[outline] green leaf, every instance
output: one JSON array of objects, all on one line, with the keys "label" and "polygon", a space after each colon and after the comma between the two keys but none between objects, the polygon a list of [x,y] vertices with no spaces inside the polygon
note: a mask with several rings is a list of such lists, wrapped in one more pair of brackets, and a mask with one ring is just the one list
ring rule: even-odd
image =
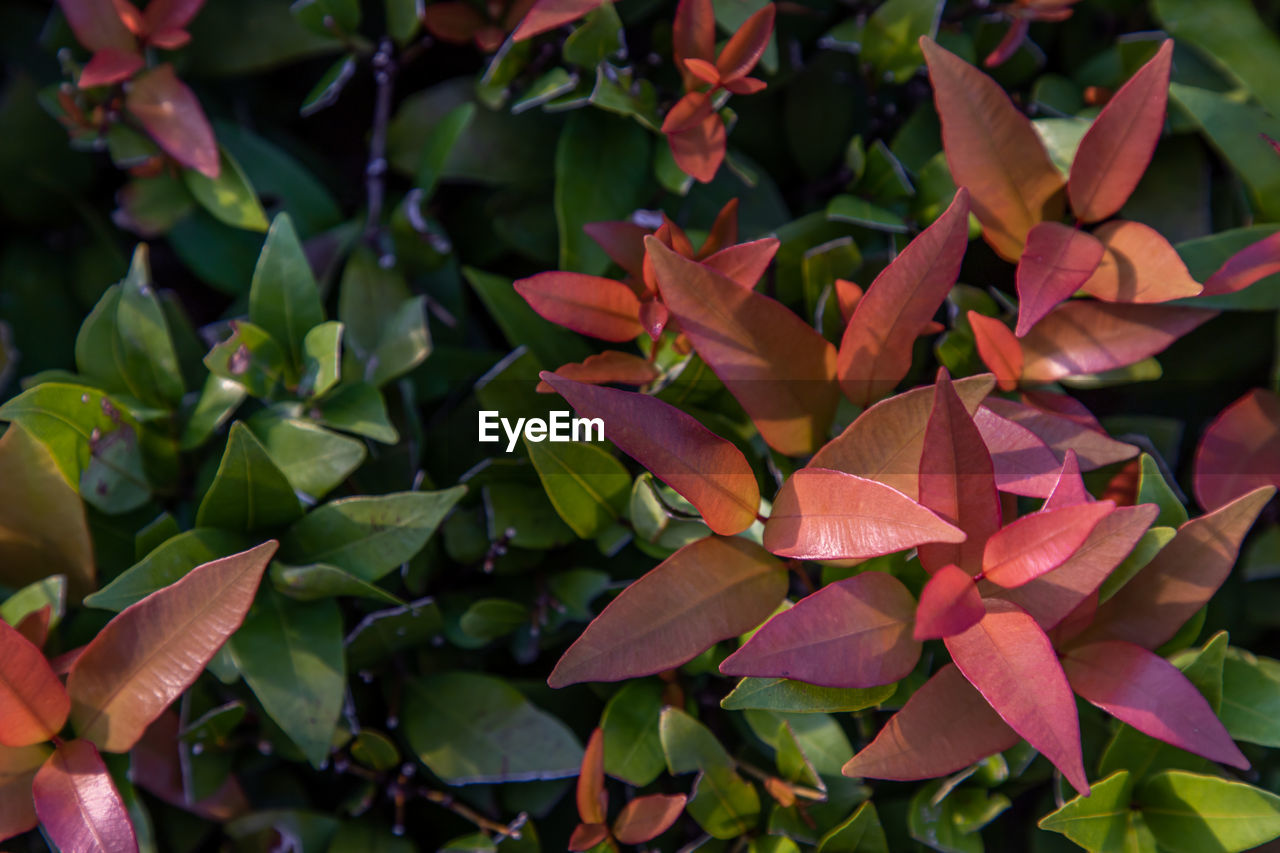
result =
[{"label": "green leaf", "polygon": [[[396,836],[389,827],[367,820],[345,822],[333,837],[327,849],[327,853],[416,853],[418,848],[409,839]],[[366,734],[367,730],[361,733],[361,738]]]},{"label": "green leaf", "polygon": [[1217,777],[1170,770],[1151,777],[1138,786],[1136,797],[1145,819],[1161,848],[1176,853],[1234,853],[1250,849],[1280,836],[1280,797],[1250,785]]},{"label": "green leaf", "polygon": [[243,719],[247,710],[244,702],[236,700],[209,710],[196,719],[187,724],[179,733],[179,737],[186,743],[200,743],[217,744],[223,742]]},{"label": "green leaf", "polygon": [[325,320],[319,289],[291,218],[282,212],[273,221],[254,271],[249,296],[249,320],[261,328],[284,349],[295,374],[301,371],[306,334]]},{"label": "green leaf", "polygon": [[1099,602],[1104,603],[1112,597],[1143,568],[1173,539],[1177,532],[1173,527],[1153,527],[1144,532],[1132,551],[1106,579],[1099,590]]},{"label": "green leaf", "polygon": [[221,222],[236,228],[260,232],[268,230],[268,221],[264,210],[251,183],[236,159],[225,148],[219,147],[220,171],[217,178],[210,178],[192,169],[184,169],[182,174],[188,189],[202,207]]},{"label": "green leaf", "polygon": [[364,436],[386,444],[396,444],[399,440],[399,434],[390,420],[382,394],[371,385],[361,382],[341,386],[334,392],[316,405],[309,414],[321,423],[338,430]]},{"label": "green leaf", "polygon": [[870,800],[859,805],[850,817],[823,835],[817,846],[817,853],[889,853],[888,843],[875,807]]},{"label": "green leaf", "polygon": [[1181,43],[1194,45],[1207,53],[1245,84],[1264,107],[1273,115],[1280,115],[1280,100],[1274,86],[1274,69],[1280,65],[1280,40],[1260,17],[1252,4],[1246,0],[1220,0],[1210,6],[1190,0],[1153,0],[1152,10],[1167,32]]},{"label": "green leaf", "polygon": [[579,442],[556,443],[548,442],[530,442],[526,436],[525,445],[549,499],[559,515],[581,538],[590,539],[624,515],[628,503],[632,480],[623,464],[605,450],[595,445]]},{"label": "green leaf", "polygon": [[425,313],[425,297],[419,296],[403,302],[393,313],[383,319],[382,332],[377,344],[366,364],[365,380],[377,387],[408,372],[423,362],[431,352],[431,340],[428,330]]},{"label": "green leaf", "polygon": [[[337,202],[323,183],[287,151],[251,131],[243,123],[216,121],[215,130],[219,141],[235,154],[249,175],[255,187],[263,196],[278,199],[281,208],[290,211],[302,237],[311,237],[330,229],[336,229],[334,236],[342,233],[343,214]],[[238,26],[251,26],[250,19],[260,10],[256,7],[249,10],[240,7],[236,36],[243,39],[245,32]],[[237,0],[228,0],[226,7],[236,10]],[[204,9],[201,18],[210,14],[210,9]],[[193,53],[193,46],[187,46],[187,55]],[[299,29],[288,21],[293,31]]]},{"label": "green leaf", "polygon": [[[393,268],[382,268],[372,251],[362,245],[354,251],[345,266],[339,290],[338,319],[345,324],[345,339],[348,357],[362,363],[367,361],[383,339],[386,321],[413,296],[402,273]],[[363,365],[361,372],[372,369]]]},{"label": "green leaf", "polygon": [[444,518],[466,491],[466,486],[456,486],[450,489],[434,492],[406,492],[376,497],[355,497],[329,502],[312,511],[292,526],[282,539],[282,558],[297,564],[322,563],[334,565],[366,581],[373,582],[413,557],[422,549]]},{"label": "green leaf", "polygon": [[67,579],[66,575],[56,574],[27,585],[10,595],[0,606],[0,618],[10,625],[16,627],[26,616],[47,606],[51,609],[48,626],[51,631],[57,627],[65,614],[67,593]]},{"label": "green leaf", "polygon": [[1120,770],[1093,784],[1090,797],[1077,796],[1055,811],[1041,819],[1038,825],[1041,829],[1060,833],[1092,853],[1126,853],[1136,849],[1129,839],[1143,832],[1144,825],[1134,825],[1135,812],[1131,810],[1133,783],[1129,771]]},{"label": "green leaf", "polygon": [[569,544],[574,539],[574,533],[561,519],[549,501],[545,492],[539,487],[516,482],[496,482],[483,488],[482,495],[487,512],[490,542],[503,539],[520,548],[545,550]]},{"label": "green leaf", "polygon": [[1140,458],[1140,474],[1138,492],[1136,503],[1155,503],[1161,510],[1154,523],[1158,526],[1170,527],[1176,529],[1188,520],[1187,511],[1164,477],[1159,464],[1151,455],[1143,453]]},{"label": "green leaf", "polygon": [[604,733],[604,764],[606,773],[636,787],[645,787],[654,781],[667,766],[659,733],[659,721],[663,706],[663,685],[653,680],[627,681],[606,704],[600,723]]},{"label": "green leaf", "polygon": [[279,563],[273,563],[270,568],[270,575],[275,588],[285,595],[297,600],[306,601],[338,597],[349,597],[364,598],[394,605],[404,605],[403,601],[388,592],[337,567],[323,564],[316,564],[305,566],[289,566]]},{"label": "green leaf", "polygon": [[196,516],[197,526],[248,532],[289,523],[302,514],[301,506],[287,477],[273,461],[265,447],[242,422],[232,423],[226,447],[213,482],[201,501]]},{"label": "green leaf", "polygon": [[424,0],[386,0],[386,15],[388,32],[397,43],[403,45],[409,41],[418,33],[424,8]]},{"label": "green leaf", "polygon": [[1280,661],[1265,657],[1258,657],[1242,649],[1230,648],[1227,653],[1223,670],[1221,719],[1234,739],[1271,747],[1280,747]]},{"label": "green leaf", "polygon": [[240,552],[250,544],[248,539],[240,534],[214,528],[197,527],[171,538],[111,581],[108,585],[85,598],[84,603],[88,606],[118,612],[135,603],[155,591],[176,582],[197,566]]},{"label": "green leaf", "polygon": [[463,267],[462,273],[512,347],[524,345],[537,360],[541,368],[553,370],[567,363],[583,360],[593,352],[581,337],[544,319],[536,313],[514,289],[510,279],[487,273],[468,267]]},{"label": "green leaf", "polygon": [[322,75],[305,98],[299,110],[300,116],[307,117],[331,106],[337,101],[346,85],[354,75],[357,68],[356,58],[352,55],[348,54],[337,61]]},{"label": "green leaf", "polygon": [[365,728],[357,735],[350,748],[352,756],[355,760],[366,766],[379,771],[387,771],[397,766],[400,762],[399,750],[391,739],[379,732]]},{"label": "green leaf", "polygon": [[580,110],[572,114],[561,134],[556,154],[554,206],[560,235],[560,269],[598,275],[606,271],[610,262],[604,251],[587,236],[581,226],[590,222],[625,219],[643,202],[648,181],[651,136],[634,122],[593,110]]},{"label": "green leaf", "polygon": [[472,638],[487,642],[509,635],[519,628],[530,624],[530,615],[528,607],[519,602],[508,599],[494,598],[482,598],[471,603],[459,618],[459,628]]},{"label": "green leaf", "polygon": [[911,77],[924,61],[918,42],[921,36],[935,37],[943,5],[943,0],[889,0],[877,8],[868,19],[861,42],[863,59],[870,62],[881,75],[901,84]]},{"label": "green leaf", "polygon": [[565,62],[586,69],[594,69],[600,62],[618,52],[622,47],[622,22],[612,3],[606,1],[588,14],[563,43],[561,55]]},{"label": "green leaf", "polygon": [[752,730],[767,744],[777,750],[782,751],[783,741],[779,733],[781,724],[786,724],[789,737],[812,763],[817,772],[827,776],[839,777],[844,764],[853,757],[853,750],[843,730],[833,716],[819,713],[793,714],[753,709],[746,711],[744,716]]},{"label": "green leaf", "polygon": [[264,329],[252,323],[243,321],[231,321],[232,334],[226,340],[216,344],[204,358],[204,365],[216,376],[239,383],[253,396],[262,399],[270,399],[285,379],[287,356],[279,343]]},{"label": "green leaf", "polygon": [[304,337],[302,345],[302,373],[298,389],[299,396],[310,398],[322,396],[339,381],[341,369],[341,340],[344,327],[342,323],[335,321],[328,321],[312,327]]},{"label": "green leaf", "polygon": [[396,652],[428,643],[440,635],[443,629],[442,616],[439,608],[431,598],[410,602],[405,606],[368,614],[350,634],[347,644],[348,661],[351,668],[358,669],[380,662]]},{"label": "green leaf", "polygon": [[962,789],[950,789],[946,779],[919,787],[911,800],[908,813],[908,829],[912,838],[941,853],[982,853],[984,847],[981,836],[975,832],[966,830],[964,824],[974,818],[974,811],[983,816],[993,810],[996,814],[1008,807],[1009,801],[1001,795],[994,795],[988,801],[985,793],[977,789],[967,789],[979,795],[984,802],[972,803],[956,796]]},{"label": "green leaf", "polygon": [[180,450],[189,451],[202,447],[226,421],[230,419],[248,394],[246,388],[239,382],[209,374],[206,378],[204,386],[183,428],[180,441]]},{"label": "green leaf", "polygon": [[529,781],[577,776],[583,749],[572,732],[557,718],[536,708],[517,690],[498,678],[470,672],[436,673],[407,681],[403,725],[408,742],[423,764],[449,785]]},{"label": "green leaf", "polygon": [[415,178],[415,188],[421,191],[423,200],[430,200],[444,172],[451,155],[473,120],[477,108],[474,103],[464,103],[444,114],[430,131],[423,146]]},{"label": "green leaf", "polygon": [[291,600],[264,585],[242,626],[233,636],[230,645],[235,664],[269,716],[283,729],[315,768],[321,767],[328,758],[346,687],[342,617],[336,601],[328,600],[307,603]]},{"label": "green leaf", "polygon": [[318,35],[334,38],[334,27],[340,33],[350,36],[355,34],[360,24],[361,12],[358,0],[296,0],[290,7],[290,11],[301,24]]},{"label": "green leaf", "polygon": [[[1274,225],[1256,225],[1251,227],[1234,229],[1179,243],[1175,247],[1195,281],[1205,281],[1235,253],[1275,233],[1278,227]],[[1192,304],[1209,308],[1227,310],[1273,310],[1280,307],[1280,275],[1271,275],[1240,291],[1226,294],[1196,297],[1188,301],[1180,301],[1175,304]]]},{"label": "green leaf", "polygon": [[271,459],[285,476],[293,489],[316,498],[322,498],[345,480],[360,467],[366,456],[364,443],[323,428],[303,419],[290,417],[276,409],[262,409],[244,422],[262,443]]},{"label": "green leaf", "polygon": [[714,764],[702,770],[696,780],[685,809],[702,829],[714,838],[733,839],[750,832],[757,824],[761,805],[756,787],[744,779],[729,766]]},{"label": "green leaf", "polygon": [[779,712],[806,713],[828,713],[853,712],[875,707],[890,697],[896,691],[896,683],[872,688],[825,688],[787,679],[745,677],[721,702],[721,707],[732,710],[758,709]]},{"label": "green leaf", "polygon": [[659,735],[667,766],[673,776],[713,768],[727,768],[731,770],[735,767],[734,761],[709,728],[682,710],[669,706],[662,709],[659,724]]},{"label": "green leaf", "polygon": [[905,233],[910,229],[901,216],[855,196],[847,195],[838,195],[830,201],[827,208],[827,218],[836,221],[845,222],[876,230],[892,233]]}]

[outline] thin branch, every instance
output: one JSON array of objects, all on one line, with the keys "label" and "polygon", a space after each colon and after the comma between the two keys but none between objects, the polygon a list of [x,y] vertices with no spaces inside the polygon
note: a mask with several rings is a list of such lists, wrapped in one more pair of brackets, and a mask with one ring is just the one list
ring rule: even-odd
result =
[{"label": "thin branch", "polygon": [[383,37],[372,60],[376,89],[374,116],[369,148],[369,157],[366,169],[366,191],[368,211],[363,237],[365,241],[375,246],[381,229],[381,221],[385,195],[385,177],[388,170],[387,155],[387,136],[391,113],[394,85],[397,68],[391,39]]}]

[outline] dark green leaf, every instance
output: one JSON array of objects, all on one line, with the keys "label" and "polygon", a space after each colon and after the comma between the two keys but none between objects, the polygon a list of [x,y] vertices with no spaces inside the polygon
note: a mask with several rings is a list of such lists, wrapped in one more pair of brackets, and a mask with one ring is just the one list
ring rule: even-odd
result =
[{"label": "dark green leaf", "polygon": [[253,275],[249,297],[249,317],[251,322],[262,329],[283,348],[295,372],[299,372],[303,361],[304,341],[309,331],[324,322],[324,313],[317,284],[289,214],[281,213],[272,223]]},{"label": "dark green leaf", "polygon": [[196,517],[196,525],[203,527],[215,527],[238,532],[250,532],[261,529],[286,524],[302,515],[302,508],[287,477],[273,461],[265,447],[242,422],[232,423],[226,448],[214,480],[201,502]]},{"label": "dark green leaf", "polygon": [[363,463],[366,453],[364,443],[271,408],[260,410],[245,422],[264,447],[274,463],[285,476],[294,490],[320,499],[344,481]]},{"label": "dark green leaf", "polygon": [[661,683],[651,680],[637,680],[625,683],[613,696],[605,707],[600,724],[604,732],[604,760],[606,773],[637,787],[644,787],[653,782],[667,766],[659,733],[659,721],[663,706]]},{"label": "dark green leaf", "polygon": [[594,445],[578,442],[559,443],[531,442],[526,437],[525,445],[549,499],[559,515],[580,538],[591,539],[625,513],[631,488],[631,476],[620,462],[605,450]]},{"label": "dark green leaf", "polygon": [[362,435],[385,444],[393,444],[399,441],[399,435],[391,422],[381,393],[371,385],[361,382],[341,386],[317,405],[310,412],[311,416],[326,426],[346,432]]},{"label": "dark green leaf", "polygon": [[119,612],[155,591],[176,582],[197,566],[244,550],[249,544],[247,538],[238,533],[212,528],[197,528],[174,536],[117,577],[102,589],[85,598],[85,605]]},{"label": "dark green leaf", "polygon": [[199,204],[218,220],[233,227],[260,232],[266,231],[268,227],[266,215],[252,185],[236,159],[225,148],[220,150],[220,170],[218,178],[210,178],[191,169],[183,170],[183,178],[189,190]]}]

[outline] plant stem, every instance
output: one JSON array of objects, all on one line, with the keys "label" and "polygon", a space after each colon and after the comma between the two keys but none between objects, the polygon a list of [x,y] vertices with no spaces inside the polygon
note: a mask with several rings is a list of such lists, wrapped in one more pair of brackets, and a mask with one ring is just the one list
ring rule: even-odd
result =
[{"label": "plant stem", "polygon": [[387,132],[390,119],[395,77],[397,69],[391,38],[383,37],[372,60],[376,89],[374,115],[369,147],[369,157],[366,169],[366,191],[368,210],[363,237],[366,242],[375,246],[381,227],[381,219],[385,196],[385,178],[388,168],[386,152],[387,146]]}]

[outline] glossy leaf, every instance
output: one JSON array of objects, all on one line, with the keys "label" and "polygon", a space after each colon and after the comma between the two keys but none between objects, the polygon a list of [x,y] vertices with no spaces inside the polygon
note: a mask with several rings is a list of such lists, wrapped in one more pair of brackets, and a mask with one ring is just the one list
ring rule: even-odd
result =
[{"label": "glossy leaf", "polygon": [[786,594],[786,575],[781,563],[755,544],[745,539],[710,537],[685,546],[620,593],[563,655],[547,681],[553,688],[586,681],[615,681],[665,671],[687,662],[717,642],[751,630],[773,612]]},{"label": "glossy leaf", "polygon": [[97,749],[88,740],[72,740],[59,745],[35,776],[32,792],[40,823],[58,849],[72,853],[102,850],[138,853],[138,842],[127,809]]},{"label": "glossy leaf", "polygon": [[764,531],[764,546],[776,555],[801,559],[860,559],[888,554],[933,542],[959,543],[964,540],[964,533],[935,513],[882,483],[838,471],[809,467],[796,472],[784,485],[776,498]]},{"label": "glossy leaf", "polygon": [[856,305],[853,316],[844,331],[839,350],[838,376],[845,395],[855,404],[868,405],[886,394],[905,376],[910,367],[914,340],[939,309],[956,280],[968,240],[969,194],[961,189],[943,215],[912,241],[871,284]]},{"label": "glossy leaf", "polygon": [[1004,720],[1057,767],[1080,793],[1088,793],[1089,787],[1083,766],[1078,718],[1071,690],[1049,639],[1031,616],[1013,604],[996,599],[985,601],[987,613],[983,620],[965,632],[945,639],[947,648],[957,666]]},{"label": "glossy leaf", "polygon": [[348,572],[331,565],[315,564],[304,566],[290,566],[280,563],[273,563],[270,572],[272,583],[281,593],[300,601],[312,601],[325,598],[346,597],[364,598],[392,605],[403,605],[403,601],[380,587],[356,577]]},{"label": "glossy leaf", "polygon": [[637,787],[643,787],[653,782],[666,768],[659,732],[659,722],[663,704],[661,683],[655,680],[628,681],[608,702],[600,720],[600,725],[604,732],[604,751],[605,773]]},{"label": "glossy leaf", "polygon": [[530,8],[512,35],[513,40],[519,41],[531,38],[582,17],[600,5],[605,0],[537,0]]},{"label": "glossy leaf", "polygon": [[287,477],[271,459],[266,449],[244,424],[237,422],[232,425],[225,450],[213,482],[200,504],[196,517],[196,525],[204,527],[217,527],[236,532],[249,532],[288,523],[301,515],[302,509]]},{"label": "glossy leaf", "polygon": [[824,440],[834,415],[839,393],[835,381],[836,354],[834,347],[783,305],[768,297],[745,288],[708,267],[686,259],[662,244],[657,238],[649,237],[645,242],[664,301],[700,355],[747,411],[768,444],[785,455],[811,454]]},{"label": "glossy leaf", "polygon": [[766,238],[758,240],[726,247],[702,259],[702,263],[743,287],[754,288],[759,282],[775,256],[780,244],[776,238]]},{"label": "glossy leaf", "polygon": [[[1111,438],[1093,421],[1086,421],[1033,405],[992,397],[983,402],[983,407],[1028,429],[1048,445],[1061,460],[1069,449],[1075,452],[1081,470],[1091,470],[1131,458],[1138,454],[1138,448]],[[1052,395],[1059,398],[1065,395]]]},{"label": "glossy leaf", "polygon": [[712,3],[708,0],[681,0],[677,5],[673,26],[673,60],[682,77],[686,90],[692,90],[701,85],[700,80],[687,69],[686,60],[695,59],[711,62],[715,60],[715,46],[716,24]]},{"label": "glossy leaf", "polygon": [[0,622],[0,747],[26,747],[50,740],[63,728],[70,709],[70,701],[65,690],[38,647],[6,622]]},{"label": "glossy leaf", "polygon": [[214,655],[243,622],[264,571],[277,546],[273,540],[250,550],[197,567],[180,580],[122,611],[79,655],[68,676],[67,689],[72,701],[71,720],[78,734],[107,752],[127,752],[165,708],[194,682]]},{"label": "glossy leaf", "polygon": [[365,460],[367,454],[364,443],[316,425],[309,420],[282,416],[281,412],[268,409],[257,412],[247,421],[247,426],[262,443],[270,457],[296,491],[316,498],[323,497],[353,474]]},{"label": "glossy leaf", "polygon": [[585,335],[615,342],[629,341],[644,333],[639,318],[640,304],[633,291],[622,283],[601,277],[569,272],[547,272],[514,282],[515,289],[543,318]]},{"label": "glossy leaf", "polygon": [[962,632],[977,624],[986,613],[973,577],[954,565],[947,565],[936,571],[923,588],[916,611],[913,635],[917,640],[939,639]]},{"label": "glossy leaf", "polygon": [[817,849],[818,853],[889,853],[889,848],[881,822],[874,805],[871,801],[866,801],[857,807],[847,819],[822,836],[818,843]]},{"label": "glossy leaf", "polygon": [[1272,839],[1280,832],[1280,797],[1256,787],[1218,777],[1171,770],[1157,774],[1139,785],[1136,799],[1150,828],[1162,847],[1181,853],[1204,850],[1228,851],[1232,853],[1251,849]]},{"label": "glossy leaf", "polygon": [[1068,450],[1057,480],[1053,489],[1041,509],[1050,510],[1086,503],[1094,499],[1083,482],[1077,454],[1074,450]]},{"label": "glossy leaf", "polygon": [[1246,769],[1249,765],[1204,697],[1173,664],[1143,648],[1127,642],[1105,641],[1073,648],[1061,659],[1071,687],[1084,698],[1145,734],[1215,761]]},{"label": "glossy leaf", "polygon": [[990,453],[997,489],[1002,492],[1024,496],[1041,498],[1049,496],[1058,481],[1060,462],[1052,449],[1038,436],[1025,427],[982,406],[973,411],[973,419]]},{"label": "glossy leaf", "polygon": [[1197,296],[1202,292],[1202,286],[1194,280],[1175,248],[1159,232],[1141,223],[1116,219],[1095,229],[1094,236],[1105,248],[1105,254],[1092,276],[1080,286],[1084,291],[1104,301],[1129,303],[1156,303]]},{"label": "glossy leaf", "polygon": [[1193,480],[1197,499],[1206,509],[1214,509],[1261,486],[1272,485],[1280,488],[1280,396],[1266,389],[1254,389],[1222,411],[1205,430],[1195,456]]},{"label": "glossy leaf", "polygon": [[582,538],[593,538],[608,525],[616,522],[626,511],[633,479],[620,462],[606,451],[594,445],[578,442],[561,443],[531,442],[526,439],[525,446],[546,492],[560,517]]},{"label": "glossy leaf", "polygon": [[1099,501],[1043,511],[1022,517],[1003,527],[988,539],[983,553],[983,573],[986,580],[1005,588],[1018,587],[1058,568],[1077,552],[1100,522],[1116,508],[1112,501]]},{"label": "glossy leaf", "polygon": [[1132,822],[1134,814],[1131,810],[1133,787],[1130,771],[1120,770],[1093,785],[1090,797],[1078,796],[1040,820],[1038,826],[1042,829],[1060,833],[1087,850],[1095,851],[1130,850],[1126,845],[1126,837],[1133,832]]},{"label": "glossy leaf", "polygon": [[913,669],[920,655],[920,643],[911,636],[916,602],[899,580],[885,573],[872,571],[826,586],[770,619],[753,634],[751,639],[719,666],[723,674],[789,678],[824,687],[867,688],[899,681]]},{"label": "glossy leaf", "polygon": [[545,372],[539,375],[570,403],[581,417],[603,419],[605,437],[695,505],[711,529],[723,535],[733,535],[749,527],[755,520],[760,498],[755,476],[741,451],[675,407],[650,396],[583,384]]},{"label": "glossy leaf", "polygon": [[1280,668],[1280,663],[1271,658],[1259,657],[1235,647],[1226,651],[1222,669],[1221,702],[1221,719],[1234,739],[1271,747],[1280,745]]},{"label": "glossy leaf", "polygon": [[1000,391],[1010,391],[1016,389],[1022,372],[1022,351],[1014,335],[1005,324],[997,319],[986,316],[970,310],[967,316],[973,332],[976,348],[983,362],[995,375]]},{"label": "glossy leaf", "polygon": [[1093,234],[1055,222],[1043,222],[1034,226],[1027,235],[1026,246],[1017,266],[1017,286],[1019,309],[1016,335],[1022,337],[1058,304],[1071,296],[1092,277],[1102,262],[1106,248]]},{"label": "glossy leaf", "polygon": [[1151,160],[1164,126],[1168,88],[1173,56],[1173,41],[1167,39],[1152,59],[1141,68],[1111,98],[1085,134],[1073,160],[1068,183],[1068,192],[1074,214],[1083,222],[1093,222],[1108,218],[1119,211],[1133,192]]},{"label": "glossy leaf", "polygon": [[641,844],[657,837],[671,827],[684,811],[687,800],[684,794],[674,795],[652,794],[633,799],[625,805],[613,823],[613,834],[621,844]]},{"label": "glossy leaf", "polygon": [[127,110],[137,118],[160,147],[181,164],[197,171],[209,178],[216,179],[220,173],[220,158],[212,129],[194,93],[176,77],[171,65],[165,64],[135,77],[127,94],[125,103]]},{"label": "glossy leaf", "polygon": [[1006,260],[1017,261],[1032,227],[1044,220],[1054,220],[1061,209],[1059,196],[1064,180],[1049,158],[1030,122],[1020,113],[998,83],[926,37],[920,43],[927,61],[942,129],[947,161],[956,184],[968,189],[974,213],[983,225],[983,237]]},{"label": "glossy leaf", "polygon": [[249,293],[249,317],[252,322],[265,330],[284,347],[295,367],[301,368],[304,358],[305,342],[310,331],[325,321],[319,290],[293,222],[286,212],[273,219],[254,272]]}]

